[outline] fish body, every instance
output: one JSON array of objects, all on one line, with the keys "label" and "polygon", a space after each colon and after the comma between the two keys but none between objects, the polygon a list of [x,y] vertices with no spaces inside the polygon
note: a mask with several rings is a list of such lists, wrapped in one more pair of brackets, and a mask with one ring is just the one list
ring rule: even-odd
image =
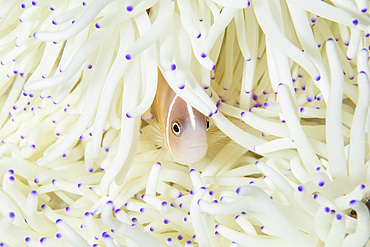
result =
[{"label": "fish body", "polygon": [[168,85],[160,71],[158,74],[158,83],[157,94],[154,101],[153,112],[157,119],[164,142],[164,143],[172,158],[177,162],[184,164],[192,164],[203,159],[207,152],[208,146],[208,132],[209,122],[208,118],[192,107],[178,96]]}]

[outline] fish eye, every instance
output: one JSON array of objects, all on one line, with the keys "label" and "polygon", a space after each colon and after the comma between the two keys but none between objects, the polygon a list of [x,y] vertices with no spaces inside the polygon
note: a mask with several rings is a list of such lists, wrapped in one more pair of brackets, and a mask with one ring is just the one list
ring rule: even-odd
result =
[{"label": "fish eye", "polygon": [[210,126],[210,123],[209,118],[206,118],[206,130],[208,130]]},{"label": "fish eye", "polygon": [[171,129],[173,134],[178,137],[181,135],[181,123],[177,120],[173,120],[171,126],[172,128]]}]

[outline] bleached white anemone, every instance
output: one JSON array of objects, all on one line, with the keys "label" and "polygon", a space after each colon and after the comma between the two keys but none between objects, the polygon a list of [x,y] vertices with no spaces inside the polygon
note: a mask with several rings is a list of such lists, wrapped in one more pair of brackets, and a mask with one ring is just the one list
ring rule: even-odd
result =
[{"label": "bleached white anemone", "polygon": [[[369,145],[369,29],[369,1],[322,1],[214,0],[76,1],[54,0],[16,1],[0,0],[0,139],[0,175],[2,179],[0,190],[0,246],[290,246],[365,246],[369,240],[369,194],[370,190]],[[212,115],[208,153],[203,160],[189,167],[163,158],[149,109],[156,94],[158,66],[174,92],[206,116]],[[149,19],[148,8],[155,18]]]}]

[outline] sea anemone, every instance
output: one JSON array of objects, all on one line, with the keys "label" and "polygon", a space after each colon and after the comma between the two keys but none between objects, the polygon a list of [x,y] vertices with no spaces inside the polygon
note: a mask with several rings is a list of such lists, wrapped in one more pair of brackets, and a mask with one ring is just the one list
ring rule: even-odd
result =
[{"label": "sea anemone", "polygon": [[[369,4],[367,0],[343,1],[193,0],[142,0],[97,0],[75,1],[53,0],[18,1],[0,0],[0,140],[0,202],[0,246],[310,246],[365,246],[369,240],[370,149],[369,134],[370,71],[369,67],[370,31]],[[158,68],[175,92],[197,110],[210,118],[208,151],[204,159],[192,165],[180,164],[168,157],[161,143],[150,108],[156,94]]]}]

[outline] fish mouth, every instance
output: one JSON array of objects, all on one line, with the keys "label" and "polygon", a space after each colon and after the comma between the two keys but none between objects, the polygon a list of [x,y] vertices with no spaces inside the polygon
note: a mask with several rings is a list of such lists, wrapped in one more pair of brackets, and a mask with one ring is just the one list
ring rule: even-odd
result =
[{"label": "fish mouth", "polygon": [[190,145],[189,145],[187,149],[191,150],[202,149],[208,149],[208,143],[206,142],[202,143],[204,142],[200,143],[198,143]]},{"label": "fish mouth", "polygon": [[180,150],[180,151],[176,156],[175,154],[174,160],[180,163],[189,165],[198,162],[204,158],[208,150],[208,143],[206,142],[204,143],[200,143],[194,144],[190,146],[187,146],[186,149]]}]

